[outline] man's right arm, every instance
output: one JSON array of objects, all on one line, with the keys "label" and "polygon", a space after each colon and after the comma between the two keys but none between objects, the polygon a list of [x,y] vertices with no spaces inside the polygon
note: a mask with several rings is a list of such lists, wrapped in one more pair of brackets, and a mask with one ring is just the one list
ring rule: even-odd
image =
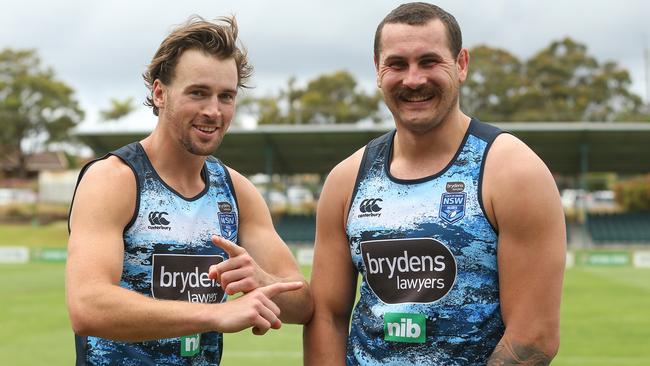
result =
[{"label": "man's right arm", "polygon": [[272,328],[280,328],[279,309],[269,298],[282,291],[293,290],[296,284],[279,284],[259,289],[236,300],[221,304],[205,304],[174,301],[156,300],[119,286],[124,256],[123,230],[132,217],[135,209],[136,187],[135,177],[130,169],[115,156],[96,163],[87,170],[76,191],[70,219],[70,233],[66,271],[66,299],[73,331],[79,335],[89,335],[123,341],[138,341],[174,337],[208,331],[235,332],[252,326],[256,328],[256,333],[263,333]]},{"label": "man's right arm", "polygon": [[361,150],[333,169],[326,180],[318,203],[315,248],[311,285],[314,302],[314,311],[312,319],[304,328],[304,365],[345,365],[346,355],[346,342],[349,329],[350,316],[356,293],[357,274],[351,260],[348,241],[345,231],[345,219],[362,152]]}]

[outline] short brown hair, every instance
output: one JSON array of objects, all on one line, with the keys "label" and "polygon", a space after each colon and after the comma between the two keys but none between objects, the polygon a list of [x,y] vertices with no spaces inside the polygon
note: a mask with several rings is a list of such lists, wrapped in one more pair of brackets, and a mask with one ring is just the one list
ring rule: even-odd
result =
[{"label": "short brown hair", "polygon": [[460,28],[455,18],[450,14],[441,8],[432,4],[421,2],[414,2],[400,5],[389,13],[381,22],[378,26],[375,34],[374,43],[374,56],[377,60],[381,51],[381,36],[384,25],[391,23],[395,23],[413,25],[423,25],[434,19],[440,19],[446,28],[449,47],[452,54],[455,58],[459,54],[462,47],[462,36]]},{"label": "short brown hair", "polygon": [[237,45],[238,28],[234,16],[218,18],[214,21],[208,21],[199,16],[192,16],[183,24],[171,32],[162,42],[143,76],[145,83],[151,94],[146,99],[144,104],[153,108],[154,115],[158,116],[158,110],[153,101],[153,84],[156,79],[160,80],[163,84],[168,84],[173,80],[175,68],[182,53],[190,49],[197,49],[221,59],[233,58],[236,63],[238,75],[238,88],[249,88],[246,83],[252,74],[252,67],[249,63],[245,47]]}]

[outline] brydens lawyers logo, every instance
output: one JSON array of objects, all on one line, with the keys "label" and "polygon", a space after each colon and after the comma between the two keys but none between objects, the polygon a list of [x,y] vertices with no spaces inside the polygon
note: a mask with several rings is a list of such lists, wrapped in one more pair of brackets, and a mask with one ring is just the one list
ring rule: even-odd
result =
[{"label": "brydens lawyers logo", "polygon": [[218,281],[209,278],[208,272],[211,265],[223,262],[224,258],[222,255],[197,255],[154,253],[152,259],[151,293],[153,298],[169,300],[181,300],[190,302],[211,303],[218,303],[224,301],[225,294]]},{"label": "brydens lawyers logo", "polygon": [[165,212],[151,211],[148,216],[148,219],[151,225],[148,226],[149,229],[160,230],[171,230],[170,223],[171,222],[164,217],[169,213]]},{"label": "brydens lawyers logo", "polygon": [[232,212],[232,205],[228,202],[218,202],[218,207],[220,212]]},{"label": "brydens lawyers logo", "polygon": [[377,217],[382,214],[378,212],[382,210],[378,203],[384,201],[380,198],[371,198],[362,200],[359,206],[359,211],[362,213],[358,215],[359,218],[364,217]]},{"label": "brydens lawyers logo", "polygon": [[445,297],[453,287],[457,276],[457,269],[455,257],[448,247],[436,239],[423,237],[419,238],[376,240],[364,241],[360,243],[360,247],[365,269],[364,276],[367,283],[375,295],[383,302],[387,304],[418,303],[432,303]]}]

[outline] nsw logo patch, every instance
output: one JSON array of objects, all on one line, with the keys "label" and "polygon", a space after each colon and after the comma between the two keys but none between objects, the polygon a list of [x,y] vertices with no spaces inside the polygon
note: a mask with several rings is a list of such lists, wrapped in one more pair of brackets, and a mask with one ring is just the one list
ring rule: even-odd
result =
[{"label": "nsw logo patch", "polygon": [[229,240],[234,241],[237,234],[237,217],[236,213],[232,212],[219,212],[218,215],[219,223],[222,237],[223,237]]},{"label": "nsw logo patch", "polygon": [[461,192],[457,193],[442,193],[439,215],[440,218],[449,223],[452,224],[458,221],[464,217],[466,208],[466,192]]}]

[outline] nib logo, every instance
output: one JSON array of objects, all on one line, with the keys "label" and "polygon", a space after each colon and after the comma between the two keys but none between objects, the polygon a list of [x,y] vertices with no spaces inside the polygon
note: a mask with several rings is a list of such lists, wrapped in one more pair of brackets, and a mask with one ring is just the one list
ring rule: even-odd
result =
[{"label": "nib logo", "polygon": [[412,343],[424,343],[426,339],[426,317],[422,314],[400,313],[386,313],[384,316],[384,339],[388,341]]},{"label": "nib logo", "polygon": [[163,230],[171,230],[171,227],[168,226],[171,222],[164,217],[169,214],[166,212],[161,212],[153,211],[148,214],[148,219],[151,225],[147,227],[150,229]]},{"label": "nib logo", "polygon": [[194,356],[200,352],[200,334],[192,334],[194,335],[184,336],[180,337],[181,349],[181,357],[190,357]]}]

